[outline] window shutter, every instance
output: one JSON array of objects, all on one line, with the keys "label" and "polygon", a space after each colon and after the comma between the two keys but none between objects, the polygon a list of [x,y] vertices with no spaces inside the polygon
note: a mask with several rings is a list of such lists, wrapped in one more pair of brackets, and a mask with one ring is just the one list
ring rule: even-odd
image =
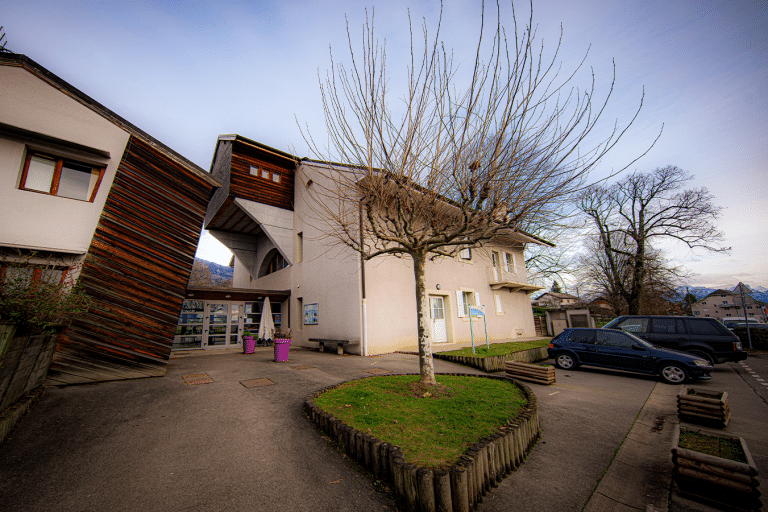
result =
[{"label": "window shutter", "polygon": [[495,305],[497,313],[502,314],[503,312],[501,296],[498,294],[494,294]]},{"label": "window shutter", "polygon": [[464,311],[463,294],[464,293],[460,290],[456,292],[457,296],[457,311],[458,315],[460,318],[465,316]]},{"label": "window shutter", "polygon": [[479,309],[481,308],[480,297],[479,293],[475,291],[474,295],[475,303],[474,305]]}]

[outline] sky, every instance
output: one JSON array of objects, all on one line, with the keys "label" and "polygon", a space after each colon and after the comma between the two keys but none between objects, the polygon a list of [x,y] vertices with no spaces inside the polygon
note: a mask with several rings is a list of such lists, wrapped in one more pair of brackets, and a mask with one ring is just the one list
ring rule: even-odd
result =
[{"label": "sky", "polygon": [[[382,43],[386,40],[388,69],[393,76],[390,86],[395,91],[401,82],[396,79],[407,64],[409,43],[408,12],[418,31],[423,18],[433,31],[441,7],[437,1],[367,3],[348,0],[330,1],[88,1],[3,0],[0,18],[10,50],[25,55],[208,171],[218,135],[235,133],[299,156],[311,156],[298,125],[321,139],[325,132],[318,80],[330,67],[329,47],[338,62],[348,58],[346,31],[348,22],[355,44],[359,41],[366,12],[375,12],[375,32]],[[594,73],[598,95],[605,94],[615,72],[615,87],[603,121],[626,126],[643,100],[640,115],[620,143],[595,169],[594,179],[605,177],[643,153],[661,131],[660,139],[627,170],[644,172],[674,164],[695,176],[688,186],[706,187],[723,210],[717,224],[731,250],[725,255],[672,244],[662,246],[671,263],[683,266],[692,274],[687,284],[716,287],[744,282],[758,287],[768,285],[768,0],[645,0],[606,0],[602,1],[534,0],[533,22],[546,55],[551,55],[563,31],[557,60],[564,70],[573,70],[586,55],[584,65],[571,84],[583,91]],[[480,27],[480,1],[444,1],[441,38],[465,67],[472,64]],[[214,239],[205,235],[197,255],[226,265],[231,257]],[[504,25],[511,28],[510,3],[502,3]],[[518,19],[527,18],[528,3],[515,4]]]}]

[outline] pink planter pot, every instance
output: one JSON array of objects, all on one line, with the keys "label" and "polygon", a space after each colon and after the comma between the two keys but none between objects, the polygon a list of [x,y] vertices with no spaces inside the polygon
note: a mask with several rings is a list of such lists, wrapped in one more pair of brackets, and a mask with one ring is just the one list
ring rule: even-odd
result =
[{"label": "pink planter pot", "polygon": [[251,336],[243,336],[243,353],[250,354],[254,353],[255,349],[256,341],[255,337]]},{"label": "pink planter pot", "polygon": [[286,362],[288,358],[291,339],[274,339],[274,362]]}]

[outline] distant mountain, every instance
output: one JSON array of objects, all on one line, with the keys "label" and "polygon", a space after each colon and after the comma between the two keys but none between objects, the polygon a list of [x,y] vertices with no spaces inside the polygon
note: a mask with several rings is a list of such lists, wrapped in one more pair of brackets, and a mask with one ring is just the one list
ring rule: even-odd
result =
[{"label": "distant mountain", "polygon": [[195,266],[204,265],[210,270],[211,282],[205,284],[212,286],[232,286],[232,281],[234,269],[232,267],[197,258],[195,260]]},{"label": "distant mountain", "polygon": [[[682,296],[687,292],[692,294],[699,300],[705,297],[711,293],[719,289],[732,291],[737,285],[739,283],[731,285],[724,285],[716,288],[687,286],[689,287],[683,286],[677,288],[678,293]],[[768,288],[761,286],[750,286],[753,293],[749,294],[752,298],[764,303],[768,303]]]}]

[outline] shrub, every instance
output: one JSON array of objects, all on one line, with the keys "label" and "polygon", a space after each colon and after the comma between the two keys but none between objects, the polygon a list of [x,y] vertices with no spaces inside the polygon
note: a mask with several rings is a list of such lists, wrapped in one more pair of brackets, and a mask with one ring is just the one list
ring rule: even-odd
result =
[{"label": "shrub", "polygon": [[52,263],[49,258],[44,264],[33,263],[38,253],[27,253],[11,260],[4,258],[0,278],[0,322],[14,324],[30,334],[47,334],[55,332],[57,327],[68,324],[74,317],[87,311],[93,301],[78,284],[74,283],[74,277],[78,275],[78,268],[63,268]]}]

